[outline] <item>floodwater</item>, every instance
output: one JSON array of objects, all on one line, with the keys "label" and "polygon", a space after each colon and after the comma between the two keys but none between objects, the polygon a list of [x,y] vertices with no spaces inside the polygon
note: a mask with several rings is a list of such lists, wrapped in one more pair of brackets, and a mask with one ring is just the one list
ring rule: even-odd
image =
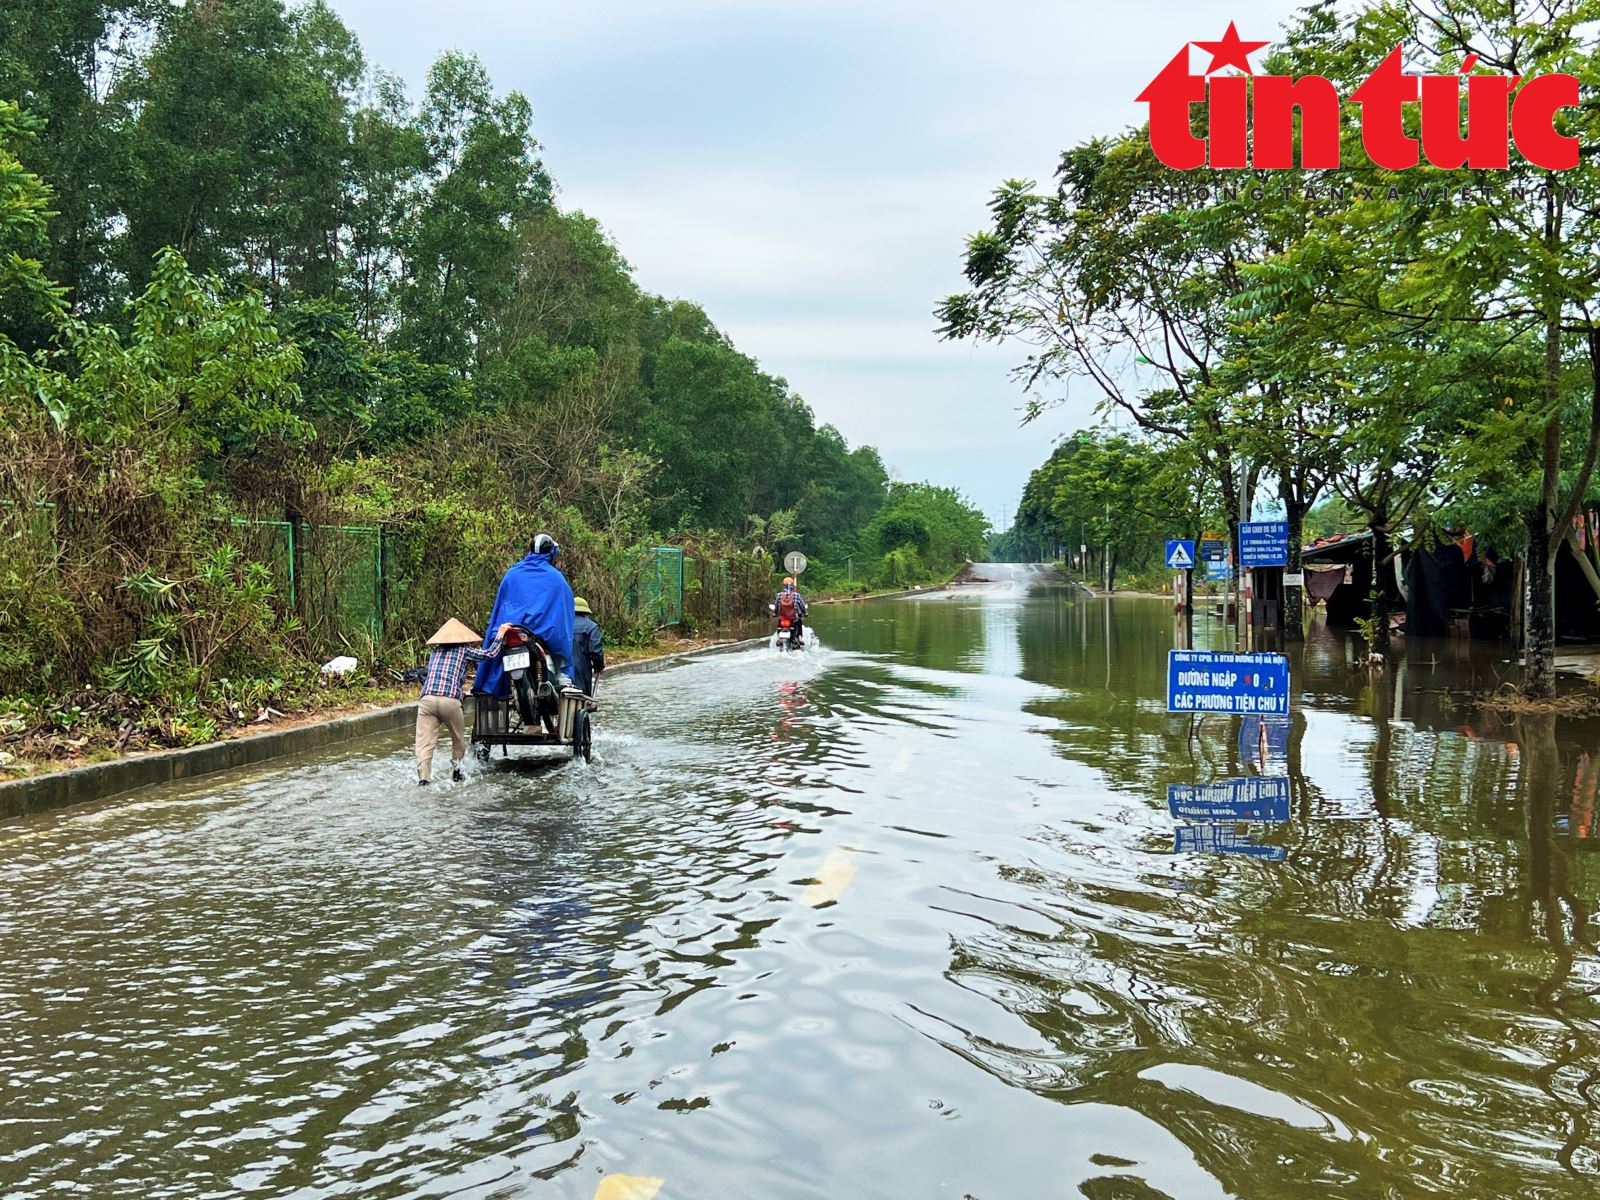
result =
[{"label": "floodwater", "polygon": [[[0,825],[0,1195],[7,1197],[546,1197],[612,1200],[876,1198],[1563,1197],[1600,1194],[1595,896],[1600,739],[1593,724],[1493,721],[1460,697],[1508,672],[1492,647],[1413,645],[1403,666],[1377,677],[1348,665],[1345,643],[1321,628],[1294,661],[1295,714],[1286,728],[1164,713],[1164,663],[1174,619],[1159,600],[1073,598],[1027,568],[990,568],[998,582],[957,596],[815,609],[816,653],[741,652],[618,679],[605,691],[594,766],[495,761],[460,784],[414,789],[403,735],[324,757]],[[1174,818],[1167,786],[1226,782],[1287,806],[1249,823]],[[1221,647],[1221,630],[1201,620],[1196,642]]]}]

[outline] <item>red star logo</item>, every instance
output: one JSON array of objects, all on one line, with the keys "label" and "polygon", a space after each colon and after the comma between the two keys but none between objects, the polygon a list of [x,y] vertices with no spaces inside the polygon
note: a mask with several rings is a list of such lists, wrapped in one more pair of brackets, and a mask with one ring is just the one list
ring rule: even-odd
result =
[{"label": "red star logo", "polygon": [[1253,74],[1248,55],[1268,45],[1268,41],[1243,41],[1239,36],[1234,22],[1231,21],[1222,39],[1218,41],[1195,41],[1194,45],[1212,56],[1211,63],[1204,74],[1208,75],[1228,66],[1234,66],[1248,74]]}]

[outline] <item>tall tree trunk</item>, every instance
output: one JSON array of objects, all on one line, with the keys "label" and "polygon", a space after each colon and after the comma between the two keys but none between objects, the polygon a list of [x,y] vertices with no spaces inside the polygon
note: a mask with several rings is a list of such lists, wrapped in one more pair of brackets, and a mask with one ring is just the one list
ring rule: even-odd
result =
[{"label": "tall tree trunk", "polygon": [[1525,693],[1532,697],[1546,697],[1553,694],[1555,629],[1554,620],[1554,574],[1551,553],[1548,509],[1542,505],[1526,515],[1528,542],[1526,573],[1528,596],[1525,637],[1526,653]]}]

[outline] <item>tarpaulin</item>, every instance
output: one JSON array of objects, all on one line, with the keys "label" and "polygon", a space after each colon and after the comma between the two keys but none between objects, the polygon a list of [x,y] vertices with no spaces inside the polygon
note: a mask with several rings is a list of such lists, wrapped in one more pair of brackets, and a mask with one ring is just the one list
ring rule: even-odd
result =
[{"label": "tarpaulin", "polygon": [[1413,552],[1408,571],[1410,595],[1407,610],[1407,633],[1421,637],[1444,636],[1448,633],[1448,620],[1452,610],[1469,610],[1474,606],[1473,572],[1479,565],[1475,559],[1465,561],[1460,543],[1451,542],[1427,548],[1419,547]]},{"label": "tarpaulin", "polygon": [[1340,585],[1346,581],[1348,568],[1343,565],[1329,567],[1306,567],[1305,587],[1308,594],[1314,601],[1326,601]]},{"label": "tarpaulin", "polygon": [[[504,623],[522,624],[543,641],[557,659],[557,669],[566,669],[572,660],[572,638],[574,615],[573,591],[564,576],[552,563],[549,555],[531,553],[508,570],[501,582],[485,634],[485,647],[491,642],[495,631]],[[505,697],[508,691],[500,661],[491,658],[480,665],[473,687],[473,694]]]}]

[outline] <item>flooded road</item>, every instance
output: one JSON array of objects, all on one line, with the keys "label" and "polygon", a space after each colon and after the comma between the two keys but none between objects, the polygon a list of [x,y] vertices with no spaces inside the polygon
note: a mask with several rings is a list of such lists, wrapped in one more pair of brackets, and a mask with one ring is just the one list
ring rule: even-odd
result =
[{"label": "flooded road", "polygon": [[[1171,612],[1161,600],[1071,598],[1028,568],[986,568],[999,582],[960,595],[815,609],[816,653],[714,655],[675,670],[617,678],[606,692],[594,766],[493,762],[461,784],[415,789],[405,734],[344,753],[0,825],[0,1196],[186,1197],[965,1198],[1600,1196],[1595,922],[1600,733],[1593,723],[1497,722],[1464,705],[1456,688],[1493,686],[1497,648],[1415,644],[1399,668],[1376,676],[1348,667],[1344,642],[1321,628],[1294,661],[1295,714],[1285,728],[1163,711]],[[1188,810],[1238,793],[1270,820],[1204,820]],[[1174,796],[1168,786],[1279,779]],[[1200,621],[1197,644],[1223,646],[1221,630]]]}]

